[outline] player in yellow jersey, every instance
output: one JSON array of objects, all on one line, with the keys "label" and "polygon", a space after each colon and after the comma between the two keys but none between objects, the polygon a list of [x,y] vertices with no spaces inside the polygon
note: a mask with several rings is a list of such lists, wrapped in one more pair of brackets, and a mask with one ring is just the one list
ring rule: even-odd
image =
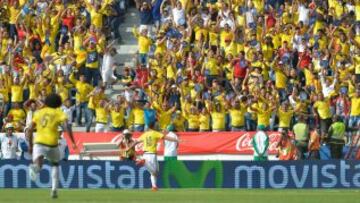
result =
[{"label": "player in yellow jersey", "polygon": [[[59,107],[61,106],[61,97],[57,94],[51,94],[45,98],[45,107],[35,112],[33,119],[28,131],[27,131],[29,139],[30,144],[29,151],[32,155],[33,162],[29,168],[30,176],[32,181],[35,181],[43,165],[44,159],[45,157],[52,165],[52,170],[51,175],[52,181],[52,185],[51,198],[57,198],[57,192],[59,177],[59,169],[60,153],[58,145],[59,136],[58,127],[64,124],[64,127],[67,131],[72,142],[73,149],[76,149],[76,145],[73,136],[71,128],[68,126],[67,117],[65,113],[63,113]],[[33,132],[36,127],[37,132],[35,137],[33,137]]]},{"label": "player in yellow jersey", "polygon": [[155,123],[156,122],[150,122],[148,128],[149,126],[149,129],[141,135],[136,143],[136,144],[141,143],[143,143],[143,149],[144,153],[143,157],[145,161],[144,165],[145,165],[151,176],[150,175],[152,185],[152,189],[153,191],[157,191],[157,186],[156,181],[159,170],[159,167],[157,159],[157,144],[160,140],[164,139],[165,140],[174,142],[178,142],[178,140],[167,136],[155,130],[154,131]]}]

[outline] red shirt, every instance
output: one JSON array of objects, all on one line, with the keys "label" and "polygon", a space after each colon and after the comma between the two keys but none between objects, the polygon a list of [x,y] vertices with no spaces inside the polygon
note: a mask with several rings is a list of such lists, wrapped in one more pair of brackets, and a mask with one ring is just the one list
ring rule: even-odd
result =
[{"label": "red shirt", "polygon": [[245,78],[247,71],[248,66],[248,62],[244,59],[240,60],[237,60],[234,65],[234,77],[237,78]]},{"label": "red shirt", "polygon": [[149,72],[147,68],[139,68],[141,67],[137,68],[135,72],[136,72],[135,83],[137,85],[141,87],[144,87],[145,83],[149,82],[148,81],[149,76]]},{"label": "red shirt", "polygon": [[303,69],[307,67],[309,67],[310,64],[312,59],[311,59],[310,55],[306,52],[302,53],[299,53],[299,61],[300,59],[299,67]]},{"label": "red shirt", "polygon": [[266,28],[269,29],[275,26],[276,22],[276,20],[272,14],[270,15],[266,18]]},{"label": "red shirt", "polygon": [[74,26],[74,21],[75,17],[73,16],[65,16],[67,17],[63,17],[62,21],[64,26],[68,26],[67,27],[70,32]]}]

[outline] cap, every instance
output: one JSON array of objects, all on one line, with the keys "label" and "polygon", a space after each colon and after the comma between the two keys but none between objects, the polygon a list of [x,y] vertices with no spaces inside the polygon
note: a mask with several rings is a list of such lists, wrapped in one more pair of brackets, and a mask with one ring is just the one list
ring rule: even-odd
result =
[{"label": "cap", "polygon": [[123,130],[122,134],[127,135],[127,134],[130,135],[132,134],[130,130],[126,129],[124,130]]},{"label": "cap", "polygon": [[7,123],[5,127],[7,129],[12,128],[13,130],[14,126],[12,123]]}]

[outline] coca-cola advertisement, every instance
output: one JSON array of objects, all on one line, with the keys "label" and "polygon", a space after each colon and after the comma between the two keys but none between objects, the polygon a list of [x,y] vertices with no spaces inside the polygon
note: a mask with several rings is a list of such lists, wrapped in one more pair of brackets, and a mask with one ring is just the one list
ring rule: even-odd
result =
[{"label": "coca-cola advertisement", "polygon": [[[180,139],[178,154],[181,155],[208,154],[240,154],[247,155],[253,153],[253,148],[251,142],[253,136],[256,132],[211,132],[207,133],[193,132],[179,132],[178,135]],[[79,154],[83,149],[83,143],[116,143],[117,139],[121,139],[122,135],[115,133],[88,133],[76,132],[74,134],[76,143],[80,147],[75,151],[70,148],[70,154]],[[276,148],[277,144],[280,139],[280,133],[276,132],[267,132],[270,141],[269,154],[276,154]],[[158,150],[159,154],[163,154],[163,142],[158,142]],[[138,153],[142,153],[142,145],[138,145],[136,149]],[[135,132],[133,136],[136,139],[142,134]],[[70,139],[65,135],[68,143],[70,143]]]}]

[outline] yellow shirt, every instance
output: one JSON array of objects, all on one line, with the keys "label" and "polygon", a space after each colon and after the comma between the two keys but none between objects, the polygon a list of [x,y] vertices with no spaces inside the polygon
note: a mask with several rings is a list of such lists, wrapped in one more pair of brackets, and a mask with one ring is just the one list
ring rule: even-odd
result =
[{"label": "yellow shirt", "polygon": [[294,112],[290,110],[291,111],[284,111],[281,109],[280,108],[278,112],[279,122],[279,127],[282,128],[289,128],[290,126],[291,120]]},{"label": "yellow shirt", "polygon": [[12,85],[11,88],[11,101],[14,102],[23,102],[23,86],[21,85]]},{"label": "yellow shirt", "polygon": [[9,100],[9,96],[8,92],[9,94],[8,88],[4,87],[2,88],[0,88],[0,94],[1,94],[3,98],[3,102],[8,102]]},{"label": "yellow shirt", "polygon": [[276,88],[278,88],[282,89],[286,88],[287,77],[282,71],[276,70],[275,71],[275,84]]},{"label": "yellow shirt", "polygon": [[244,108],[240,108],[242,109],[230,109],[229,111],[231,119],[231,126],[236,127],[243,127],[245,124],[244,116],[246,112],[246,109]]},{"label": "yellow shirt", "polygon": [[88,102],[89,100],[88,95],[93,89],[94,88],[90,85],[88,83],[79,81],[74,78],[74,75],[71,75],[70,77],[70,81],[74,84],[77,91],[76,95],[76,99],[77,103]]},{"label": "yellow shirt", "polygon": [[169,125],[171,121],[171,117],[173,110],[171,109],[167,110],[169,111],[160,110],[158,115],[159,115],[159,122],[158,120],[160,128],[162,130],[166,129],[168,125]]},{"label": "yellow shirt", "polygon": [[207,114],[200,114],[199,120],[200,124],[200,130],[206,131],[204,130],[210,130],[210,116]]},{"label": "yellow shirt", "polygon": [[16,24],[17,17],[20,12],[20,9],[16,9],[16,8],[12,6],[10,7],[9,8],[9,24]]},{"label": "yellow shirt", "polygon": [[34,143],[42,144],[54,147],[58,146],[58,142],[59,136],[58,128],[61,124],[67,120],[67,118],[66,114],[59,109],[49,108],[50,107],[46,107],[37,111],[36,111],[32,120],[36,125],[37,133],[35,137]]},{"label": "yellow shirt", "polygon": [[161,133],[153,130],[150,130],[144,133],[143,133],[139,139],[139,140],[143,142],[143,148],[144,152],[155,153],[157,152],[157,142],[165,136]]},{"label": "yellow shirt", "polygon": [[103,13],[102,15],[101,11],[97,11],[93,8],[91,8],[89,13],[90,13],[91,18],[91,22],[96,28],[101,29],[103,25]]},{"label": "yellow shirt", "polygon": [[143,125],[145,124],[144,115],[144,110],[139,108],[134,108],[132,111],[134,125]]},{"label": "yellow shirt", "polygon": [[9,115],[10,113],[13,117],[13,119],[15,122],[20,121],[25,119],[26,115],[23,109],[12,109],[9,111]]},{"label": "yellow shirt", "polygon": [[150,38],[146,36],[140,35],[135,29],[133,32],[135,37],[137,38],[138,42],[139,54],[147,54],[150,50],[150,49],[152,42]]},{"label": "yellow shirt", "polygon": [[271,111],[267,110],[269,111],[263,111],[265,110],[258,109],[257,112],[257,122],[258,126],[261,125],[263,125],[267,127],[270,125],[270,121]]},{"label": "yellow shirt", "polygon": [[316,101],[314,104],[314,108],[316,108],[319,115],[321,119],[326,119],[331,118],[330,105],[329,101]]},{"label": "yellow shirt", "polygon": [[360,97],[352,97],[351,100],[351,111],[350,115],[353,116],[360,116]]},{"label": "yellow shirt", "polygon": [[96,122],[103,123],[107,123],[108,119],[108,113],[104,107],[97,107],[95,108]]},{"label": "yellow shirt", "polygon": [[112,127],[119,128],[124,126],[125,125],[124,120],[125,112],[124,114],[124,109],[120,109],[120,111],[118,112],[114,110],[111,110],[110,114],[112,123]]},{"label": "yellow shirt", "polygon": [[212,123],[212,129],[215,130],[225,130],[225,113],[224,111],[220,112],[215,112],[215,111],[211,113]]},{"label": "yellow shirt", "polygon": [[191,129],[199,129],[200,124],[199,115],[197,114],[190,114],[186,116],[186,118],[188,122],[188,128]]}]

